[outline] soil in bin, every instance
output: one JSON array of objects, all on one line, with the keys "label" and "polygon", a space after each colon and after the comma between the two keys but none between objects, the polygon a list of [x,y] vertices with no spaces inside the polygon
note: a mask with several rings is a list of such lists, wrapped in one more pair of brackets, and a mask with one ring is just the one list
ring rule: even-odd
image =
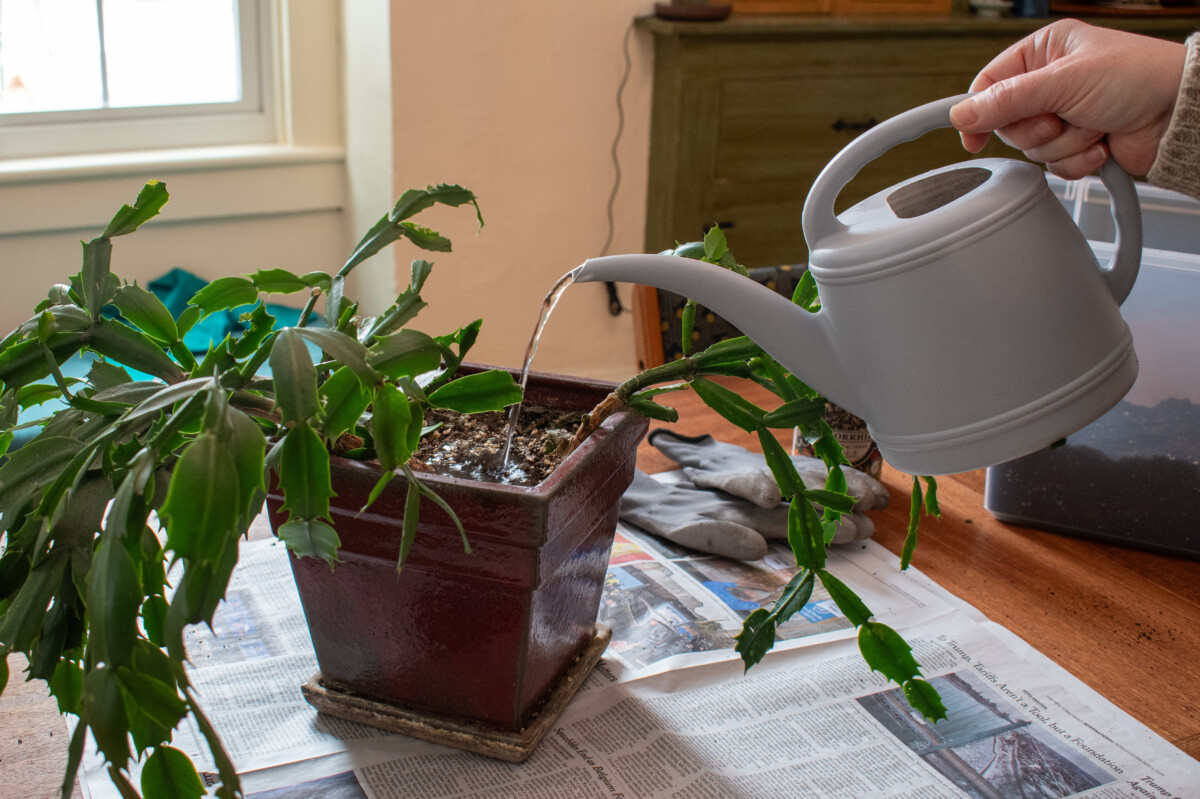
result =
[{"label": "soil in bin", "polygon": [[426,414],[426,424],[441,423],[440,427],[424,436],[411,464],[415,470],[509,485],[535,486],[550,474],[562,459],[559,444],[569,440],[583,419],[583,412],[530,407],[522,407],[507,467],[503,463],[509,421],[507,412],[465,414],[435,409]]}]

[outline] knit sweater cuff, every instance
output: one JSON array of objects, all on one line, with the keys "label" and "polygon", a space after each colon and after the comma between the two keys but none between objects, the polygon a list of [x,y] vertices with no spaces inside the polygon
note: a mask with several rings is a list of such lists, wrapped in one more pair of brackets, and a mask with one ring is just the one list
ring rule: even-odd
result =
[{"label": "knit sweater cuff", "polygon": [[1187,39],[1187,52],[1182,81],[1176,105],[1168,128],[1160,143],[1157,157],[1147,176],[1150,182],[1162,187],[1182,192],[1200,198],[1200,33],[1194,33]]}]

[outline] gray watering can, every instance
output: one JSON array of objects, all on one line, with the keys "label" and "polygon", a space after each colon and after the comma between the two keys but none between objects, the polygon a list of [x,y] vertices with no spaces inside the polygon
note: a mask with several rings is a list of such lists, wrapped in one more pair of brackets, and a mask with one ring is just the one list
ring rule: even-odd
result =
[{"label": "gray watering can", "polygon": [[876,194],[835,217],[833,201],[858,171],[896,145],[950,124],[949,109],[966,94],[917,107],[866,131],[832,159],[814,182],[802,213],[803,230],[822,303],[819,313],[810,313],[754,281],[717,266],[668,255],[620,255],[589,259],[572,273],[576,282],[615,281],[650,285],[695,299],[735,325],[790,371],[832,401],[864,419],[887,462],[910,474],[939,475],[981,468],[1031,453],[1077,431],[1116,404],[1132,385],[1138,371],[1131,334],[1118,309],[1136,280],[1141,254],[1141,219],[1131,178],[1110,158],[1099,174],[1111,197],[1118,236],[1111,264],[1100,266],[1086,239],[1049,188],[1041,168],[1011,159],[978,159],[930,171]]}]

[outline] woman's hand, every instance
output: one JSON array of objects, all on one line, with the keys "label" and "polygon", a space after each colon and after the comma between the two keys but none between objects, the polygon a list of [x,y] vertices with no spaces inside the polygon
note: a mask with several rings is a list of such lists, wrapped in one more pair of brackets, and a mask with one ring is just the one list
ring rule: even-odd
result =
[{"label": "woman's hand", "polygon": [[1155,161],[1160,140],[1170,122],[1181,81],[1186,51],[1184,45],[1143,36],[1091,26],[1075,20],[1061,20],[1043,28],[1002,52],[975,78],[970,90],[979,94],[952,107],[950,117],[968,151],[980,152],[992,131],[1032,160],[1044,162],[1052,173],[1067,179],[1078,179],[1096,170],[1110,154],[1130,174],[1145,175]]}]

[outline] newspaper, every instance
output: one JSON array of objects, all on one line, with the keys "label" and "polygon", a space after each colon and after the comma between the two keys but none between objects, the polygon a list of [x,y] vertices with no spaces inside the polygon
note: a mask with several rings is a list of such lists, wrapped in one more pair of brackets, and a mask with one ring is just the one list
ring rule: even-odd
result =
[{"label": "newspaper", "polygon": [[[932,725],[913,712],[898,689],[863,664],[852,627],[819,588],[798,616],[781,628],[777,648],[747,674],[731,646],[746,614],[773,601],[791,574],[792,558],[783,546],[751,564],[690,553],[621,526],[612,555],[599,618],[613,628],[613,639],[602,661],[528,762],[510,764],[319,715],[302,698],[299,688],[317,669],[283,546],[272,539],[247,542],[213,626],[190,629],[187,638],[196,693],[242,775],[246,799],[712,799],[728,797],[884,797],[900,799],[1087,796],[1097,799],[1192,796],[1200,780],[1200,765],[1008,632],[912,569],[900,573],[896,557],[872,541],[831,550],[828,569],[858,592],[879,619],[901,631],[948,708],[949,718]],[[215,771],[198,730],[182,725],[174,741],[204,770]],[[118,797],[97,760],[90,758],[80,780],[88,797]]]}]

